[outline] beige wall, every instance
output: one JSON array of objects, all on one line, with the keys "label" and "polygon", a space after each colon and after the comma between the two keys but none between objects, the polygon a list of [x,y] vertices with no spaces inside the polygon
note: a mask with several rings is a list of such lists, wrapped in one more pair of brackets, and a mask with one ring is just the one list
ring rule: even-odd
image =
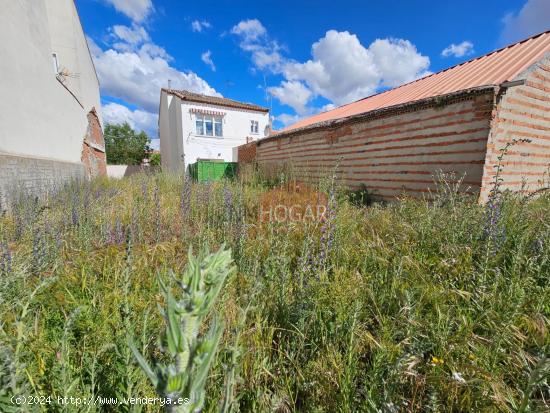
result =
[{"label": "beige wall", "polygon": [[502,160],[500,176],[503,180],[500,188],[516,191],[523,190],[529,193],[541,188],[550,186],[548,173],[550,172],[550,58],[545,58],[518,77],[525,80],[525,84],[508,88],[503,91],[495,111],[490,135],[483,179],[484,187],[481,196],[481,200],[486,200],[493,185],[498,159],[502,149],[513,140],[527,139],[531,142],[519,142],[509,147]]},{"label": "beige wall", "polygon": [[[95,72],[74,4],[72,0],[5,1],[0,18],[0,153],[42,158],[80,164],[83,140],[88,126],[87,114],[94,106],[100,113],[99,89]],[[64,84],[57,79],[53,68],[52,52],[58,53],[60,65],[70,75],[62,79]]]},{"label": "beige wall", "polygon": [[266,169],[288,162],[297,178],[305,180],[316,180],[322,175],[328,175],[339,159],[338,177],[342,183],[352,188],[360,188],[363,184],[371,194],[384,199],[390,199],[404,192],[413,197],[429,196],[428,190],[434,190],[433,175],[438,171],[453,172],[460,176],[465,175],[463,191],[478,192],[481,182],[491,113],[493,105],[493,90],[483,92],[413,110],[402,109],[401,113],[389,112],[385,115],[352,123],[344,123],[333,129],[324,129],[260,141],[257,148],[257,162]]}]

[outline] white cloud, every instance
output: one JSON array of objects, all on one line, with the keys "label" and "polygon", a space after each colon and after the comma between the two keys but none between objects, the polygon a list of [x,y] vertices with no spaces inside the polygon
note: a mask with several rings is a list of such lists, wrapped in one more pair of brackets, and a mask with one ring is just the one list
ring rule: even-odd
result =
[{"label": "white cloud", "polygon": [[201,54],[201,60],[210,67],[212,71],[216,71],[216,68],[211,56],[211,51],[209,50]]},{"label": "white cloud", "polygon": [[104,122],[107,123],[120,124],[126,122],[134,129],[138,131],[144,130],[151,138],[157,138],[157,121],[158,117],[157,114],[137,109],[133,111],[121,104],[111,102],[105,105],[102,105],[102,114]]},{"label": "white cloud", "polygon": [[313,95],[310,89],[305,86],[302,82],[296,81],[283,81],[279,87],[272,87],[268,88],[268,92],[279,100],[283,104],[285,104],[293,108],[297,114],[302,115],[307,114],[310,110],[306,107]]},{"label": "white cloud", "polygon": [[421,55],[410,41],[401,39],[376,39],[369,47],[369,51],[371,52],[380,77],[380,85],[387,87],[396,87],[432,73],[427,70],[430,64],[429,57]]},{"label": "white cloud", "polygon": [[141,26],[133,24],[132,27],[122,25],[118,25],[112,26],[109,30],[112,36],[118,40],[122,41],[131,45],[135,45],[139,43],[145,42],[150,40],[149,36],[146,30]]},{"label": "white cloud", "polygon": [[[183,72],[173,67],[170,63],[173,59],[163,48],[151,42],[149,33],[142,27],[133,23],[132,27],[124,26],[113,26],[110,31],[111,48],[104,50],[95,43],[91,38],[87,37],[89,48],[92,55],[100,83],[102,95],[117,98],[138,108],[131,110],[122,104],[110,102],[102,106],[102,116],[105,123],[119,123],[128,122],[135,130],[143,130],[152,138],[157,138],[158,106],[160,95],[160,89],[167,86],[169,79],[174,89],[184,89],[204,94],[220,96],[209,84],[193,72]],[[152,139],[151,146],[158,149],[159,145],[158,139]]]},{"label": "white cloud", "polygon": [[324,105],[320,108],[319,112],[324,112],[329,111],[336,108],[336,105],[332,103],[329,103]]},{"label": "white cloud", "polygon": [[281,47],[275,42],[266,47],[260,47],[253,51],[252,59],[255,65],[260,69],[268,69],[274,72],[280,72],[284,59],[279,51]]},{"label": "white cloud", "polygon": [[[95,66],[100,82],[102,94],[120,99],[147,111],[156,113],[158,109],[160,89],[167,86],[170,79],[173,89],[184,89],[203,94],[221,96],[207,82],[194,73],[181,71],[170,65],[172,58],[162,47],[150,42],[132,44],[124,41],[121,37],[117,35],[121,42],[117,43],[117,49],[111,48],[107,50],[103,50],[92,41],[89,46],[93,54]],[[142,39],[149,38],[142,35]],[[113,28],[112,33],[117,34]]]},{"label": "white cloud", "polygon": [[241,21],[236,25],[232,28],[231,33],[242,37],[243,41],[247,43],[257,42],[259,39],[267,34],[267,30],[258,19],[250,19]]},{"label": "white cloud", "polygon": [[508,13],[503,19],[504,26],[500,39],[503,44],[511,43],[549,29],[550,23],[550,1],[546,0],[528,0],[518,13]]},{"label": "white cloud", "polygon": [[201,32],[205,29],[211,28],[212,27],[211,23],[205,20],[199,21],[201,20],[195,20],[191,23],[191,27],[192,31],[197,32]]},{"label": "white cloud", "polygon": [[269,37],[266,29],[258,19],[250,19],[241,21],[231,29],[231,33],[239,37],[241,49],[251,53],[253,64],[261,70],[266,69],[279,74],[282,70],[282,65],[285,60],[281,54],[283,47]]},{"label": "white cloud", "polygon": [[453,43],[446,47],[440,54],[444,57],[450,57],[448,56],[461,57],[466,56],[474,53],[473,47],[473,43],[468,41],[464,41],[459,44],[455,44]]},{"label": "white cloud", "polygon": [[[429,74],[428,68],[430,63],[429,57],[421,55],[410,41],[402,39],[377,39],[367,47],[362,45],[356,35],[344,31],[328,30],[325,36],[313,44],[311,50],[312,58],[304,62],[298,62],[284,56],[285,49],[270,37],[266,29],[258,19],[240,21],[230,32],[240,37],[240,47],[245,51],[250,53],[255,68],[277,74],[282,74],[285,78],[279,86],[268,88],[269,93],[274,96],[283,104],[290,106],[301,116],[319,110],[308,106],[319,95],[329,100],[331,104],[341,105],[370,95],[385,87],[394,87]],[[328,110],[326,106],[320,109]]]},{"label": "white cloud", "polygon": [[102,51],[101,49],[95,42],[92,38],[86,35],[86,39],[88,46],[89,49],[92,56],[93,57],[98,55],[103,52]]},{"label": "white cloud", "polygon": [[275,120],[281,123],[285,127],[287,126],[295,123],[303,118],[304,117],[299,115],[293,114],[295,115],[284,113],[275,117]]},{"label": "white cloud", "polygon": [[124,14],[132,20],[136,22],[141,22],[151,13],[153,9],[152,0],[103,0],[110,4],[118,11]]},{"label": "white cloud", "polygon": [[[316,95],[322,96],[338,106],[370,95],[383,87],[394,87],[428,74],[429,58],[420,54],[412,43],[406,40],[398,39],[377,39],[367,48],[362,45],[356,35],[351,34],[347,31],[341,32],[330,30],[325,36],[312,45],[312,59],[303,63],[288,61],[283,65],[283,73],[287,80],[303,82]],[[291,98],[279,93],[278,97],[282,104]]]}]

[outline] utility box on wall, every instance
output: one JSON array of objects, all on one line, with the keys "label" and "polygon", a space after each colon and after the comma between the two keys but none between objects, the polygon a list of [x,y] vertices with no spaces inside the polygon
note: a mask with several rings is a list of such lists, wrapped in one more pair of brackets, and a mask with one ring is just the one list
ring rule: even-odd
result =
[{"label": "utility box on wall", "polygon": [[212,160],[199,160],[189,166],[189,172],[191,177],[199,182],[214,181],[224,178],[233,178],[236,174],[237,166],[237,162],[227,162]]}]

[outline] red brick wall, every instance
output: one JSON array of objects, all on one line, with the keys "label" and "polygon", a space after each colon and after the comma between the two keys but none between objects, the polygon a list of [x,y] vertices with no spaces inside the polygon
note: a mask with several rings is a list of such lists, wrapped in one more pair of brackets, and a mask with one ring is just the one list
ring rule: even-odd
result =
[{"label": "red brick wall", "polygon": [[82,163],[83,163],[88,177],[103,176],[107,175],[106,166],[106,159],[104,139],[100,123],[94,108],[88,114],[88,127],[86,135],[84,139],[82,153]]},{"label": "red brick wall", "polygon": [[528,139],[532,142],[518,142],[509,148],[501,163],[502,169],[500,174],[502,181],[501,188],[516,191],[523,190],[527,192],[535,191],[543,186],[549,186],[548,175],[550,168],[550,57],[536,65],[527,75],[524,85],[511,87],[506,90],[495,108],[488,148],[483,179],[483,187],[481,199],[486,200],[491,189],[501,149],[513,140]]},{"label": "red brick wall", "polygon": [[420,197],[435,189],[432,176],[438,171],[453,172],[460,176],[466,174],[462,190],[475,192],[480,189],[493,103],[493,91],[442,102],[434,106],[385,115],[356,123],[345,123],[333,129],[317,130],[260,142],[257,149],[257,160],[261,167],[269,169],[286,162],[297,179],[308,181],[330,174],[337,161],[341,158],[337,174],[340,181],[351,188],[358,188],[364,185],[370,193],[381,198],[390,199],[404,192],[411,196]]},{"label": "red brick wall", "polygon": [[256,157],[256,142],[252,142],[242,145],[237,148],[238,154],[238,162],[241,163],[250,163],[254,161]]}]

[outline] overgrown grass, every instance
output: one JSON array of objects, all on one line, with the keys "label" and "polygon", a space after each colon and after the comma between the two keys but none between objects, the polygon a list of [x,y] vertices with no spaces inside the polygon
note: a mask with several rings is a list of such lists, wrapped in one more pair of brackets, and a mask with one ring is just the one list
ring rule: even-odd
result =
[{"label": "overgrown grass", "polygon": [[[23,197],[0,220],[0,411],[160,411],[160,405],[124,406],[58,404],[57,396],[117,398],[155,396],[155,391],[135,361],[126,339],[131,335],[139,352],[152,361],[167,358],[155,345],[164,324],[156,309],[163,299],[157,276],[170,284],[169,271],[183,272],[188,250],[217,249],[223,242],[231,248],[237,271],[226,282],[215,310],[226,326],[207,385],[205,411],[264,412],[549,411],[550,196],[542,194],[537,200],[503,195],[486,208],[448,189],[433,202],[404,199],[390,205],[361,206],[359,202],[350,202],[344,192],[322,185],[329,208],[324,222],[259,223],[259,206],[274,194],[260,180],[198,184],[163,174],[153,176],[140,175],[118,181],[98,179],[90,183],[72,183],[42,202]],[[14,395],[53,396],[52,404],[14,406],[9,399]]]}]

